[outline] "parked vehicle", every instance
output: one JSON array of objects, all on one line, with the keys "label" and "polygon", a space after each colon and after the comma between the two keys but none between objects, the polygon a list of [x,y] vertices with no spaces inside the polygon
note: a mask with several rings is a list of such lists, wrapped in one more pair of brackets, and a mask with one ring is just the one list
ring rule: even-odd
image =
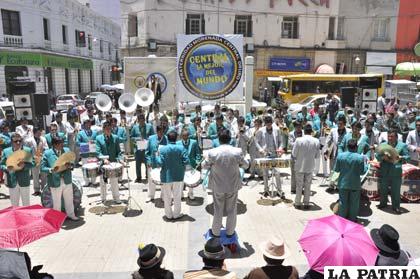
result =
[{"label": "parked vehicle", "polygon": [[92,92],[86,96],[85,99],[84,103],[85,107],[86,105],[90,105],[94,104],[97,96],[101,94],[103,94],[103,92]]},{"label": "parked vehicle", "polygon": [[[308,97],[302,100],[301,102],[297,103],[290,104],[288,111],[292,116],[292,118],[296,118],[297,114],[301,111],[304,106],[308,108],[308,110],[312,108],[313,108],[315,103],[319,103],[320,107],[324,107],[325,109],[326,105],[325,100],[327,96],[327,94],[317,94]],[[335,97],[340,103],[340,98],[334,95],[334,99]]]},{"label": "parked vehicle", "polygon": [[84,104],[84,101],[78,95],[74,94],[68,94],[64,95],[61,95],[57,97],[56,105],[56,109],[59,111],[66,110],[70,108],[71,107],[82,105]]}]

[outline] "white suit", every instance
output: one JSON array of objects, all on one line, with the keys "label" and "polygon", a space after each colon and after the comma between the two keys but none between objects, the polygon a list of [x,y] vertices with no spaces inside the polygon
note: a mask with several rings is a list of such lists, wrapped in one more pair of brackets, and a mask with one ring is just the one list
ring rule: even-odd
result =
[{"label": "white suit", "polygon": [[[31,171],[32,171],[33,182],[34,192],[38,192],[42,190],[46,184],[46,181],[47,177],[46,173],[41,173],[40,170],[40,165],[38,165],[33,167]],[[39,143],[37,145],[35,138],[32,136],[25,139],[24,145],[30,147],[32,150],[32,154],[36,155],[37,150],[40,149],[41,153],[41,156],[48,149],[48,145],[46,140],[45,137],[41,136],[40,137]]]},{"label": "white suit", "polygon": [[418,162],[419,160],[419,155],[416,149],[419,147],[420,147],[420,137],[419,132],[416,131],[418,130],[413,130],[408,133],[408,135],[406,141],[410,154],[410,159],[413,161]]}]

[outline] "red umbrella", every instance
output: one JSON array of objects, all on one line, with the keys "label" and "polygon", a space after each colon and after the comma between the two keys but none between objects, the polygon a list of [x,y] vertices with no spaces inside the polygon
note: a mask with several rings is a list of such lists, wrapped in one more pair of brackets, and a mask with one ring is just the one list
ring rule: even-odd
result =
[{"label": "red umbrella", "polygon": [[0,211],[0,248],[19,248],[43,237],[59,231],[66,217],[66,214],[52,209],[42,207],[41,205],[31,205],[33,206],[19,207],[14,206],[1,210]]},{"label": "red umbrella", "polygon": [[364,228],[365,227],[336,215],[326,217],[312,220],[311,219],[308,223],[299,241],[311,268],[318,272],[323,273],[324,266],[369,266],[374,265],[379,251]]}]

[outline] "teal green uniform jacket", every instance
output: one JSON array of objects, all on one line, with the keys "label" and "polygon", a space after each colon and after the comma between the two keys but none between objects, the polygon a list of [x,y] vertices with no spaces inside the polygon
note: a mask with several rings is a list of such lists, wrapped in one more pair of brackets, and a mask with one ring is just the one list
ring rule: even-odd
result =
[{"label": "teal green uniform jacket", "polygon": [[116,135],[118,137],[119,141],[119,143],[125,143],[127,141],[127,137],[125,128],[119,127],[117,127],[112,130],[112,134]]},{"label": "teal green uniform jacket", "polygon": [[[45,138],[47,142],[48,146],[50,149],[53,148],[52,143],[52,135],[49,133],[45,135]],[[64,140],[64,145],[67,146],[68,142],[66,135],[62,132],[58,132],[57,135]]]},{"label": "teal green uniform jacket", "polygon": [[256,114],[254,114],[250,112],[246,114],[245,119],[245,125],[250,126],[253,121],[256,117]]},{"label": "teal green uniform jacket", "polygon": [[202,158],[201,151],[198,144],[196,140],[189,139],[185,144],[183,140],[181,140],[177,141],[177,144],[184,147],[188,155],[189,159],[189,164],[192,168],[196,168],[200,163]]},{"label": "teal green uniform jacket", "polygon": [[305,118],[307,122],[308,121],[312,121],[313,120],[310,114],[309,113],[308,111],[307,114],[305,116],[301,113],[303,112],[299,112],[297,115],[296,120],[302,122]]},{"label": "teal green uniform jacket", "polygon": [[89,141],[93,141],[95,140],[97,136],[97,132],[96,131],[92,131],[88,132],[85,130],[81,130],[78,134],[76,140],[76,145],[79,146],[80,146],[81,143],[88,143]]},{"label": "teal green uniform jacket", "polygon": [[188,125],[189,137],[191,139],[197,140],[197,131],[193,123],[191,123]]},{"label": "teal green uniform jacket", "polygon": [[[30,185],[30,169],[34,167],[33,155],[31,162],[25,162],[25,165],[23,169],[19,171],[13,172],[11,172],[7,171],[7,169],[6,162],[8,157],[14,152],[12,147],[7,147],[9,148],[4,149],[2,153],[1,163],[0,163],[2,170],[6,172],[7,176],[7,184],[6,186],[10,188],[15,188],[18,182],[20,187],[26,187]],[[32,155],[32,149],[28,147],[24,146],[23,149],[27,152]]]},{"label": "teal green uniform jacket", "polygon": [[155,134],[152,125],[148,123],[145,123],[145,126],[140,127],[140,125],[138,124],[136,124],[132,127],[130,135],[131,138],[138,138],[147,139],[151,136]]},{"label": "teal green uniform jacket", "polygon": [[10,133],[4,134],[3,132],[1,135],[0,133],[0,138],[3,139],[3,143],[0,146],[1,149],[6,149],[6,148],[11,146],[11,137]]},{"label": "teal green uniform jacket", "polygon": [[148,166],[149,164],[152,168],[156,168],[158,166],[157,162],[156,153],[159,149],[159,145],[167,145],[168,141],[166,136],[163,136],[160,142],[159,141],[156,133],[155,135],[153,135],[149,138],[147,147],[146,152],[146,162]]},{"label": "teal green uniform jacket", "polygon": [[111,136],[107,139],[106,139],[104,134],[102,134],[96,137],[96,152],[98,157],[103,156],[109,156],[109,161],[111,162],[115,162],[120,161],[123,159],[122,154],[119,143],[119,138],[115,135],[111,134]]},{"label": "teal green uniform jacket", "polygon": [[[213,146],[213,148],[219,147],[220,145],[219,139],[217,138],[212,140]],[[236,139],[232,138],[229,144],[234,147],[236,147]]]},{"label": "teal green uniform jacket", "polygon": [[395,147],[394,147],[402,158],[402,160],[400,160],[396,163],[394,164],[389,162],[383,161],[383,157],[376,153],[376,157],[377,159],[380,163],[379,176],[381,177],[392,176],[401,177],[402,175],[402,164],[410,159],[410,158],[407,145],[405,143],[398,141]]},{"label": "teal green uniform jacket", "polygon": [[[54,149],[49,149],[44,152],[41,162],[41,171],[45,173],[48,173],[47,181],[47,185],[50,187],[56,188],[60,187],[61,182],[61,178],[63,178],[66,185],[68,184],[72,184],[72,177],[71,170],[69,169],[59,173],[50,173],[50,169],[53,168],[55,163],[58,158],[57,154]],[[62,153],[62,154],[66,153],[70,151],[68,148],[64,147]]]},{"label": "teal green uniform jacket", "polygon": [[338,189],[357,190],[361,190],[361,181],[360,176],[364,174],[367,170],[367,166],[364,162],[364,156],[357,153],[353,152],[346,151],[338,154],[334,170],[340,173],[338,180]]},{"label": "teal green uniform jacket", "polygon": [[189,161],[186,149],[182,146],[178,145],[175,143],[169,143],[169,144],[161,148],[159,157],[157,159],[157,165],[161,166],[161,170],[160,177],[162,183],[181,182],[184,180],[185,168]]},{"label": "teal green uniform jacket", "polygon": [[[318,118],[313,121],[313,130],[317,132],[318,133],[319,133],[321,129],[321,124],[322,126],[320,119]],[[334,126],[334,125],[331,121],[327,120],[325,121],[327,125],[329,128],[333,128]]]},{"label": "teal green uniform jacket", "polygon": [[[218,136],[218,131],[216,122],[214,122],[210,124],[208,128],[207,135],[211,140],[212,138],[212,140],[217,138]],[[226,125],[224,124],[223,123],[223,127],[226,128]]]},{"label": "teal green uniform jacket", "polygon": [[[370,150],[369,140],[367,136],[365,135],[361,135],[358,141],[357,148],[357,153],[360,154],[367,154]],[[345,135],[341,143],[338,147],[338,151],[339,153],[341,152],[348,151],[347,145],[349,140],[352,139],[352,132],[350,132]]]}]

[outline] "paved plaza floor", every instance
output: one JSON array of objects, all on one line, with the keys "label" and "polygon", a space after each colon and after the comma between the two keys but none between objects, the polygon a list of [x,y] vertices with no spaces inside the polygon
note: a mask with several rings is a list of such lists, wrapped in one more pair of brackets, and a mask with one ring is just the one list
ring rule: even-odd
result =
[{"label": "paved plaza floor", "polygon": [[[163,203],[159,198],[155,203],[147,203],[147,185],[131,183],[133,198],[141,204],[142,215],[127,217],[122,216],[123,206],[114,206],[105,212],[106,207],[96,202],[100,200],[99,188],[83,188],[82,209],[79,213],[83,220],[76,222],[66,221],[61,232],[43,238],[21,248],[31,256],[33,265],[44,264],[43,270],[54,275],[57,279],[84,278],[130,278],[130,274],[139,267],[136,263],[138,255],[137,246],[141,243],[154,243],[166,248],[166,256],[162,265],[175,273],[176,278],[181,278],[184,271],[190,269],[198,269],[202,267],[201,258],[196,254],[203,246],[205,241],[203,235],[210,228],[212,217],[212,197],[201,187],[195,188],[195,201],[182,201],[182,212],[187,215],[178,222],[165,222],[162,218],[164,214]],[[258,248],[260,242],[275,234],[281,234],[292,251],[292,256],[286,260],[285,264],[295,265],[302,276],[308,269],[305,257],[297,242],[308,220],[333,214],[330,206],[339,198],[337,193],[328,193],[325,187],[318,186],[322,179],[317,177],[312,184],[311,210],[298,210],[293,207],[294,195],[290,195],[290,179],[286,175],[283,179],[284,189],[289,200],[272,206],[261,200],[259,194],[263,188],[262,184],[252,181],[241,189],[239,194],[237,231],[242,247],[239,253],[230,255],[226,262],[227,267],[242,277],[253,267],[264,264],[262,255]],[[367,230],[380,227],[384,222],[392,225],[400,232],[400,241],[402,248],[407,250],[416,258],[420,258],[420,204],[402,204],[403,214],[399,216],[376,208],[377,202],[364,201],[361,207],[360,218]],[[0,208],[9,207],[10,201],[4,196],[9,193],[3,185],[0,189]],[[135,179],[135,163],[131,160],[129,173],[131,180]],[[75,178],[82,180],[82,173],[80,168],[74,170]],[[40,203],[40,198],[31,196],[31,203],[36,204]],[[123,200],[127,200],[128,190],[121,190]],[[156,191],[156,198],[160,197],[160,191]],[[107,198],[111,199],[110,190]]]}]

